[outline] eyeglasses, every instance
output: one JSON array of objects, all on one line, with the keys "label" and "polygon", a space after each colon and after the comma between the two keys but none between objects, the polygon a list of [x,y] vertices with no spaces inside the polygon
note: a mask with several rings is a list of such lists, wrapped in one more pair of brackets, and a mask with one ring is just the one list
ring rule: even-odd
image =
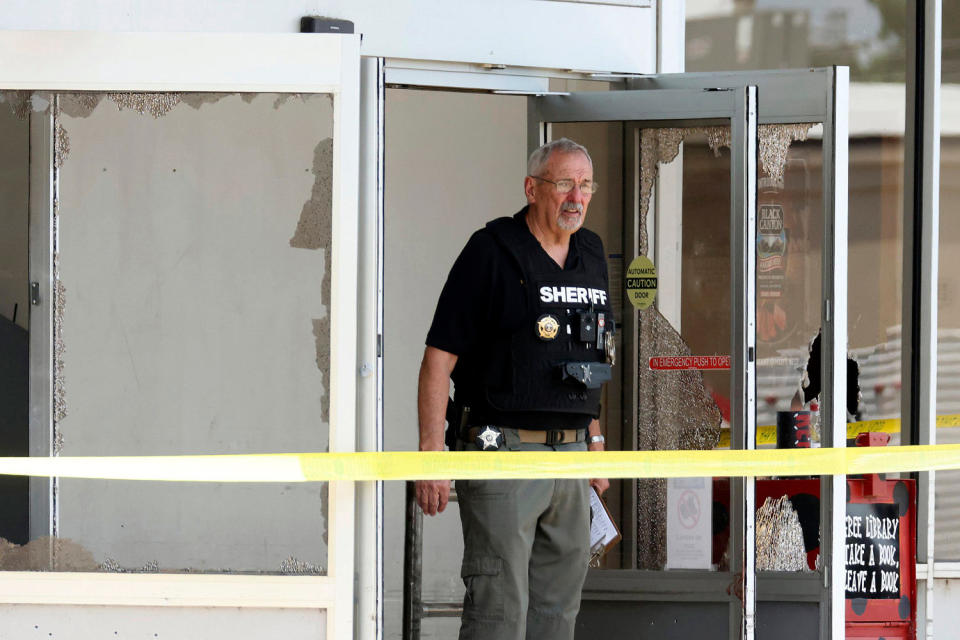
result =
[{"label": "eyeglasses", "polygon": [[528,177],[550,183],[555,185],[557,193],[562,194],[566,194],[571,192],[575,186],[579,186],[581,192],[587,194],[593,194],[598,191],[599,187],[597,182],[590,180],[583,180],[579,185],[572,179],[562,179],[557,181],[553,181],[548,179],[536,176],[528,176]]}]

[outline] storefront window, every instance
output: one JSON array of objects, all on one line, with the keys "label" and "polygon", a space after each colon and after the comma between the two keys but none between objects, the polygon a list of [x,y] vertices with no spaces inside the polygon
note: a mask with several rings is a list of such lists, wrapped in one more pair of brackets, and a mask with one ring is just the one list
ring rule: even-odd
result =
[{"label": "storefront window", "polygon": [[[758,0],[730,3],[690,0],[686,4],[686,68],[687,72],[789,69],[842,65],[850,67],[848,306],[848,398],[837,398],[850,423],[882,419],[894,434],[891,444],[899,443],[901,376],[902,207],[905,55],[905,10],[903,4],[874,0],[825,4],[812,0]],[[821,303],[821,252],[823,232],[822,129],[815,125],[785,138],[785,164],[779,177],[761,165],[758,183],[757,330],[757,418],[759,447],[775,446],[776,422],[799,411],[814,424],[813,446],[818,446],[819,339]],[[757,569],[789,569],[789,548],[782,547],[796,518],[805,539],[796,541],[808,554],[798,571],[816,567],[819,481],[798,479],[784,489],[779,481],[762,478],[757,480]],[[793,509],[784,509],[777,501],[786,491]],[[761,123],[761,153],[765,134]]]},{"label": "storefront window", "polygon": [[[33,182],[3,177],[33,173],[43,158],[20,143],[23,130],[48,127],[55,153],[35,175],[53,175],[52,431],[39,420],[3,423],[12,437],[28,441],[31,455],[77,456],[166,455],[323,451],[328,447],[333,126],[333,102],[329,95],[175,93],[2,93],[0,134],[19,142],[4,149],[2,184],[27,186],[32,199],[45,197]],[[1,488],[17,509],[5,511],[0,570],[233,572],[322,574],[326,572],[327,485],[128,482],[66,479],[4,480]],[[0,192],[26,220],[26,212],[13,186]],[[41,246],[45,238],[19,234],[23,248]]]},{"label": "storefront window", "polygon": [[[850,389],[853,398],[859,390],[859,403],[849,403],[848,421],[900,418],[900,329],[901,325],[904,80],[905,75],[904,10],[903,4],[868,0],[831,5],[820,2],[763,0],[716,7],[718,3],[696,0],[687,3],[686,71],[698,71],[797,68],[845,64],[851,68],[848,279],[849,357],[858,364],[859,389]],[[758,343],[773,331],[785,331],[774,313],[772,324],[758,317]],[[818,316],[819,310],[805,309],[802,316]],[[758,392],[759,411],[763,410],[764,397]],[[761,299],[758,305],[762,312],[769,304]],[[758,200],[762,204],[765,194],[762,185]],[[814,298],[805,299],[804,306],[816,303]]]},{"label": "storefront window", "polygon": [[905,74],[905,52],[903,36],[906,16],[904,3],[886,0],[847,0],[829,3],[818,0],[746,0],[731,2],[717,2],[713,0],[686,0],[686,71],[716,71],[797,68],[839,65],[851,67],[851,81],[904,83]]}]

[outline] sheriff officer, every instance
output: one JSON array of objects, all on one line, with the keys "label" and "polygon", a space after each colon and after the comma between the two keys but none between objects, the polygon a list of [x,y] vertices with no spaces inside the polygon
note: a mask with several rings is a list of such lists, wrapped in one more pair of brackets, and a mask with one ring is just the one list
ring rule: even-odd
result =
[{"label": "sheriff officer", "polygon": [[[604,250],[598,236],[582,227],[592,195],[597,191],[591,158],[585,147],[565,138],[544,145],[530,156],[524,184],[527,206],[513,216],[496,219],[472,235],[455,262],[438,301],[420,371],[418,402],[421,452],[443,450],[445,416],[451,421],[446,443],[459,450],[510,451],[603,451],[605,442],[598,421],[602,383],[609,379],[613,352],[613,323]],[[456,481],[465,549],[461,572],[466,589],[460,639],[572,639],[588,562],[589,544],[589,489],[586,479]],[[451,488],[448,481],[417,481],[417,503],[429,516],[445,510]],[[454,412],[448,412],[449,379],[455,382]],[[602,494],[610,484],[603,478],[588,482]]]}]

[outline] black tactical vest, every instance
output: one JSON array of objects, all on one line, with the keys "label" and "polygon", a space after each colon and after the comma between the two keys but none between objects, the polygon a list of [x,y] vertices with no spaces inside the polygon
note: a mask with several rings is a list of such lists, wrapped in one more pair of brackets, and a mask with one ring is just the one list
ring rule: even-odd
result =
[{"label": "black tactical vest", "polygon": [[509,380],[503,380],[503,367],[491,367],[485,376],[484,395],[489,407],[502,412],[553,412],[598,415],[601,395],[602,372],[609,376],[604,340],[613,330],[613,319],[605,273],[603,248],[599,236],[587,230],[577,231],[579,260],[575,268],[562,270],[551,269],[550,259],[520,219],[505,217],[489,222],[486,227],[519,267],[526,291],[527,307],[517,330],[497,342],[494,348],[501,352],[490,356],[489,362],[508,362]]}]

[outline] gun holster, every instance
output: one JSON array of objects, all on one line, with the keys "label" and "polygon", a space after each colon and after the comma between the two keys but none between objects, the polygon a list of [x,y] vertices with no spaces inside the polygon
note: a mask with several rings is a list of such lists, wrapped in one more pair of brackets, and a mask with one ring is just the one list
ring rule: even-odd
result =
[{"label": "gun holster", "polygon": [[606,363],[586,362],[567,362],[560,365],[561,379],[565,382],[575,385],[581,385],[589,389],[597,389],[610,380],[612,376],[611,371],[611,365]]},{"label": "gun holster", "polygon": [[465,425],[466,419],[469,413],[469,408],[457,405],[452,398],[448,398],[446,410],[446,415],[447,427],[445,433],[445,445],[452,451],[456,450],[458,441],[461,433]]}]

